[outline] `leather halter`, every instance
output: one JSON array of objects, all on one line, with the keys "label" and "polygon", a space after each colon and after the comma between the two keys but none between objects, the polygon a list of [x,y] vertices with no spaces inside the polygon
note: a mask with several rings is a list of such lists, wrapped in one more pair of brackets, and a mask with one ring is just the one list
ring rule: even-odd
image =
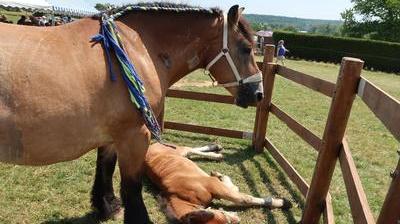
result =
[{"label": "leather halter", "polygon": [[224,56],[229,64],[234,75],[237,81],[223,84],[218,83],[217,85],[219,86],[226,87],[232,87],[242,85],[247,83],[251,83],[262,82],[262,75],[261,71],[254,74],[245,78],[241,78],[239,74],[238,70],[229,52],[228,43],[228,18],[227,14],[224,14],[223,35],[223,47],[220,53],[210,62],[208,64],[205,69],[205,73],[209,75],[210,75],[210,71],[209,71],[212,66]]}]

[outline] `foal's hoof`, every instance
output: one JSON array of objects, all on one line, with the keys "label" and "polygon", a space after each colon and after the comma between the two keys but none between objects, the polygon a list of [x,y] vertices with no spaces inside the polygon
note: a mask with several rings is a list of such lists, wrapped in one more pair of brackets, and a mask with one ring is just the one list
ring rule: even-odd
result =
[{"label": "foal's hoof", "polygon": [[210,144],[212,145],[208,145],[208,147],[210,152],[219,152],[223,150],[223,147],[221,145],[217,144]]},{"label": "foal's hoof", "polygon": [[288,200],[284,198],[283,199],[283,204],[281,208],[283,210],[288,210],[292,208],[293,207],[292,203]]},{"label": "foal's hoof", "polygon": [[222,174],[216,171],[211,171],[210,176],[216,177],[220,179],[221,180],[223,176]]},{"label": "foal's hoof", "polygon": [[103,197],[103,204],[95,209],[96,216],[98,220],[103,221],[110,220],[108,219],[113,219],[122,211],[121,206],[121,201],[116,197],[109,198]]}]

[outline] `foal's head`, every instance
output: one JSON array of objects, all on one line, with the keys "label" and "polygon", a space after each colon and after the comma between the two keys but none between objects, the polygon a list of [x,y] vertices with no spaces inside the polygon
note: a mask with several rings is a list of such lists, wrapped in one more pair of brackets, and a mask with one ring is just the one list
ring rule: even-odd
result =
[{"label": "foal's head", "polygon": [[189,213],[182,217],[180,221],[185,224],[224,224],[228,223],[232,224],[236,224],[240,223],[240,219],[235,212],[227,212],[222,210],[208,209],[198,209],[200,210],[193,211]]},{"label": "foal's head", "polygon": [[246,107],[249,105],[261,100],[263,97],[262,78],[261,73],[256,63],[253,49],[254,45],[253,32],[248,23],[242,15],[243,8],[239,8],[239,5],[232,6],[227,15],[221,18],[221,30],[215,40],[210,43],[209,49],[207,57],[209,62],[205,70],[210,70],[211,74],[218,80],[220,84],[226,88],[235,96],[236,104],[242,107]]}]

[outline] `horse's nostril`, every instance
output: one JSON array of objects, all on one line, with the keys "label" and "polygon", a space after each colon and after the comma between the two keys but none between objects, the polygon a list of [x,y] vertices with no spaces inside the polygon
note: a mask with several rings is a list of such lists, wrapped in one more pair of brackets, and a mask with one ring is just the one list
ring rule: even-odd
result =
[{"label": "horse's nostril", "polygon": [[256,92],[255,96],[256,94],[256,98],[257,102],[260,102],[263,98],[264,97],[263,92]]}]

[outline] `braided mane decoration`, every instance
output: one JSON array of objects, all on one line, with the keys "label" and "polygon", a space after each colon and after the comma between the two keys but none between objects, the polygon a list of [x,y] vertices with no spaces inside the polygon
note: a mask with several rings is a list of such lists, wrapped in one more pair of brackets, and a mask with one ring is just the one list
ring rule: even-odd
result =
[{"label": "braided mane decoration", "polygon": [[140,112],[143,118],[145,124],[153,136],[158,142],[162,142],[161,135],[161,130],[153,111],[145,95],[145,87],[137,72],[135,67],[128,56],[123,47],[121,37],[118,32],[117,27],[112,18],[105,15],[102,18],[100,33],[91,38],[93,42],[102,42],[105,51],[109,69],[111,81],[115,81],[116,79],[111,59],[111,50],[118,62],[122,77],[129,91],[130,99],[132,102]]}]

